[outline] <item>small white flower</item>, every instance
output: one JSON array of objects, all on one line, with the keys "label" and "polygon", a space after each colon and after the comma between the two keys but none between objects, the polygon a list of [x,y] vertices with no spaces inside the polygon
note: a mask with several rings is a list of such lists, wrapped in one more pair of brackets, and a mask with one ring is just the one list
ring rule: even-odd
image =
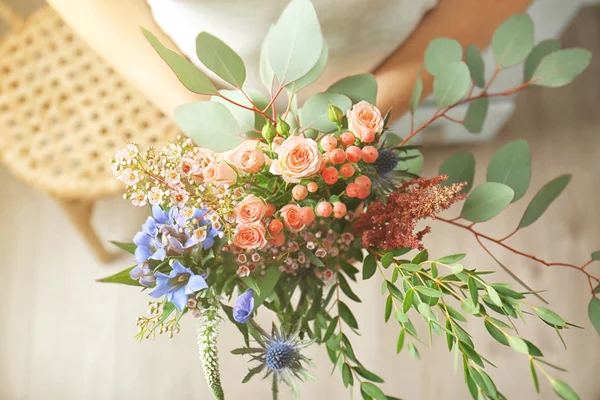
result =
[{"label": "small white flower", "polygon": [[163,191],[157,187],[152,187],[149,192],[148,195],[148,202],[152,205],[157,205],[161,203],[163,199],[163,195],[164,195]]},{"label": "small white flower", "polygon": [[134,144],[128,144],[125,149],[126,154],[127,158],[131,158],[130,159],[135,157],[139,154],[139,150],[137,146]]},{"label": "small white flower", "polygon": [[190,219],[194,216],[194,209],[191,207],[187,207],[187,206],[180,209],[180,214],[189,220]]},{"label": "small white flower", "polygon": [[182,189],[180,187],[180,189],[176,191],[172,191],[170,195],[171,199],[172,202],[180,207],[184,207],[186,203],[189,199],[189,194]]},{"label": "small white flower", "polygon": [[248,267],[244,266],[240,266],[237,271],[237,275],[241,277],[245,277],[249,275],[250,274],[250,270]]},{"label": "small white flower", "polygon": [[136,192],[131,195],[131,200],[133,205],[141,207],[146,205],[146,194],[141,190]]},{"label": "small white flower", "polygon": [[118,175],[118,179],[125,183],[127,186],[131,186],[136,184],[139,180],[139,171],[128,168],[124,170]]},{"label": "small white flower", "polygon": [[180,183],[181,179],[179,172],[175,170],[169,169],[165,171],[165,179],[168,185],[175,186]]}]

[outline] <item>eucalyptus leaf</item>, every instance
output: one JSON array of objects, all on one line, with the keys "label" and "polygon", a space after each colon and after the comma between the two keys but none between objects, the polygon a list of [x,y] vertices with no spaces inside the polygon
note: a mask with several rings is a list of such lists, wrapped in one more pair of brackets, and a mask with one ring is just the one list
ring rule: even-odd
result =
[{"label": "eucalyptus leaf", "polygon": [[372,398],[376,400],[387,400],[387,396],[375,385],[372,383],[368,382],[364,382],[362,383],[361,384],[361,392],[363,392]]},{"label": "eucalyptus leaf", "polygon": [[423,90],[423,84],[421,76],[421,74],[419,73],[415,82],[415,83],[410,99],[410,111],[413,115],[414,114],[416,110],[421,99],[422,94]]},{"label": "eucalyptus leaf", "polygon": [[296,93],[298,92],[318,79],[321,75],[325,69],[328,59],[329,52],[329,48],[327,44],[323,41],[323,46],[321,54],[317,62],[313,68],[305,75],[298,79],[288,84],[287,87],[292,94]]},{"label": "eucalyptus leaf", "polygon": [[469,45],[466,49],[466,63],[469,68],[471,76],[473,82],[477,87],[481,88],[485,87],[485,67],[484,60],[478,47],[474,45]]},{"label": "eucalyptus leaf", "polygon": [[596,297],[593,297],[590,302],[588,306],[588,315],[590,320],[597,331],[599,335],[600,333],[600,299]]},{"label": "eucalyptus leaf", "polygon": [[357,103],[364,100],[372,104],[376,104],[377,90],[377,83],[374,75],[367,73],[347,77],[340,80],[335,83],[327,89],[327,92],[342,94],[350,98],[353,104]]},{"label": "eucalyptus leaf", "polygon": [[270,65],[280,82],[285,85],[306,75],[317,63],[321,55],[324,42],[319,21],[315,10],[310,0],[292,0],[284,10],[269,36],[267,45]]},{"label": "eucalyptus leaf", "polygon": [[571,82],[586,69],[590,62],[591,58],[591,54],[588,50],[575,48],[571,49],[559,50],[551,53],[542,58],[531,79],[536,85],[548,87],[561,87]]},{"label": "eucalyptus leaf", "polygon": [[461,193],[465,194],[469,192],[473,184],[475,171],[475,158],[471,153],[465,152],[460,152],[454,154],[445,160],[443,164],[440,166],[439,173],[440,175],[444,174],[449,176],[449,179],[442,183],[442,186],[449,186],[455,183],[467,182],[467,185],[462,189]]},{"label": "eucalyptus leaf", "polygon": [[245,140],[245,131],[241,129],[232,113],[222,104],[215,102],[197,102],[178,106],[175,110],[175,120],[181,130],[195,142],[199,146],[218,152],[229,150]]},{"label": "eucalyptus leaf", "polygon": [[526,342],[521,338],[517,336],[508,336],[508,342],[511,348],[520,353],[528,355],[529,353],[529,349]]},{"label": "eucalyptus leaf", "polygon": [[492,50],[498,67],[505,68],[519,64],[526,58],[533,48],[533,23],[530,16],[526,14],[516,14],[509,18],[499,26],[494,34],[492,41]]},{"label": "eucalyptus leaf", "polygon": [[553,39],[549,39],[541,42],[536,45],[526,59],[524,65],[524,82],[530,81],[533,75],[541,60],[547,55],[561,48],[560,41]]},{"label": "eucalyptus leaf", "polygon": [[338,128],[328,117],[328,106],[330,103],[341,109],[344,114],[351,107],[352,103],[350,99],[346,96],[341,94],[325,92],[316,94],[309,98],[305,103],[302,109],[301,118],[303,128],[311,128],[323,132],[332,132]]},{"label": "eucalyptus leaf", "polygon": [[432,75],[436,76],[442,72],[451,64],[461,61],[463,53],[462,47],[459,42],[453,39],[445,38],[437,38],[430,42],[426,50],[424,57],[424,62],[426,70]]},{"label": "eucalyptus leaf", "polygon": [[580,398],[576,392],[566,383],[560,380],[555,379],[551,379],[551,385],[556,394],[560,396],[563,400],[579,400]]},{"label": "eucalyptus leaf", "polygon": [[469,105],[465,117],[464,121],[464,125],[467,130],[472,133],[481,133],[484,125],[485,120],[487,116],[489,105],[489,101],[488,97],[483,97],[469,102]]},{"label": "eucalyptus leaf", "polygon": [[548,323],[555,326],[560,327],[565,327],[566,323],[564,319],[554,312],[546,308],[542,307],[535,307],[535,311],[539,318]]},{"label": "eucalyptus leaf", "polygon": [[530,184],[531,170],[531,154],[529,144],[524,139],[518,139],[507,144],[497,151],[490,163],[487,170],[487,181],[502,183],[512,188],[514,192],[514,196],[512,202],[519,200],[526,192]]},{"label": "eucalyptus leaf", "polygon": [[551,181],[541,188],[531,201],[526,210],[517,228],[521,229],[530,225],[540,218],[549,206],[563,191],[571,179],[571,175],[563,175]]},{"label": "eucalyptus leaf", "polygon": [[469,70],[467,66],[464,62],[458,61],[449,64],[435,76],[433,87],[433,91],[437,106],[440,109],[453,105],[460,101],[468,92],[471,80]]},{"label": "eucalyptus leaf", "polygon": [[596,251],[591,254],[591,259],[596,261],[600,261],[600,251]]},{"label": "eucalyptus leaf", "polygon": [[[230,112],[234,117],[242,131],[250,131],[254,129],[256,125],[255,122],[258,116],[255,112],[238,106],[218,96],[211,97],[211,101],[223,104]],[[248,98],[239,90],[220,90],[219,93],[224,96],[237,103],[245,106],[251,108],[252,104]],[[254,90],[245,90],[251,100],[257,104],[268,104],[268,101],[265,95],[258,91]]]},{"label": "eucalyptus leaf", "polygon": [[142,29],[143,34],[155,50],[173,71],[184,86],[191,91],[196,93],[212,95],[217,93],[217,89],[207,76],[199,69],[184,57],[162,45],[155,35],[143,27]]},{"label": "eucalyptus leaf", "polygon": [[221,40],[207,32],[201,32],[196,39],[196,53],[200,61],[205,66],[212,71],[222,79],[238,88],[242,88],[246,78],[246,70],[242,59],[234,50]]},{"label": "eucalyptus leaf", "polygon": [[271,38],[274,34],[274,25],[271,25],[263,42],[261,46],[260,58],[259,65],[259,70],[261,81],[267,89],[271,92],[274,81],[274,73],[270,63],[269,57],[269,53],[268,44],[271,40]]},{"label": "eucalyptus leaf", "polygon": [[476,187],[465,202],[461,213],[461,217],[472,222],[484,222],[493,218],[499,214],[509,205],[513,198],[514,192],[511,188],[504,184],[493,182],[487,182]]}]

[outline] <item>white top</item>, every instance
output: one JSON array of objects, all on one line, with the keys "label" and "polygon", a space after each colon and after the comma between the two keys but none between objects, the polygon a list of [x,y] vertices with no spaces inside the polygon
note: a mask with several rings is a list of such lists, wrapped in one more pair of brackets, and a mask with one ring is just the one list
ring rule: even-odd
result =
[{"label": "white top", "polygon": [[[315,92],[326,89],[329,85],[346,76],[373,71],[379,65],[408,37],[425,13],[437,4],[437,0],[313,0],[329,50],[327,67],[320,79],[303,92]],[[259,64],[261,44],[269,28],[277,20],[289,0],[147,0],[160,27],[177,45],[184,54],[201,67],[195,53],[195,37],[202,31],[206,31],[218,37],[234,49],[244,60],[247,70],[246,87],[262,88],[259,73]]]}]

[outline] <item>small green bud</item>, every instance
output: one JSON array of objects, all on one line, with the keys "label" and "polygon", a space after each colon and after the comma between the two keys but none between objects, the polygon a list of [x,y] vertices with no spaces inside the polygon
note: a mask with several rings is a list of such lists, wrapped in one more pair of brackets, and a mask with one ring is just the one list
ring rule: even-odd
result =
[{"label": "small green bud", "polygon": [[329,102],[328,109],[328,119],[337,124],[339,124],[342,122],[343,114],[342,110],[336,106],[330,103]]},{"label": "small green bud", "polygon": [[275,137],[276,137],[277,133],[275,129],[272,124],[271,124],[267,121],[263,127],[262,130],[262,135],[268,143],[271,143]]},{"label": "small green bud", "polygon": [[280,135],[284,137],[288,137],[290,130],[290,125],[281,118],[281,116],[278,116],[277,121],[276,128],[276,132]]}]

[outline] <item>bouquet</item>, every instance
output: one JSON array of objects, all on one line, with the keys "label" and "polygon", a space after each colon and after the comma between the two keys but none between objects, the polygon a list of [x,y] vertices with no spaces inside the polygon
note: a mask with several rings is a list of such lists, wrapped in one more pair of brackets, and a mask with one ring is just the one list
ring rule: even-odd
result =
[{"label": "bouquet", "polygon": [[[161,44],[152,33],[144,30],[146,38],[189,91],[212,96],[209,101],[183,105],[175,110],[175,119],[185,135],[159,149],[141,149],[130,143],[112,161],[113,174],[126,185],[125,197],[138,207],[151,206],[151,214],[130,243],[114,243],[134,256],[136,265],[101,281],[141,287],[150,297],[149,314],[138,318],[139,340],[163,333],[171,337],[178,332],[181,317],[197,319],[200,360],[209,387],[216,399],[225,399],[219,373],[218,325],[228,320],[238,328],[246,346],[230,350],[255,362],[243,382],[260,375],[272,379],[272,396],[276,399],[282,382],[297,391],[297,382],[311,378],[311,362],[302,352],[307,345],[323,345],[346,387],[358,387],[364,399],[395,399],[381,389],[382,378],[355,353],[350,333],[359,331],[359,322],[352,312],[352,303],[361,301],[351,287],[361,281],[379,279],[386,301],[381,317],[398,325],[398,341],[391,345],[418,358],[420,345],[439,336],[455,356],[473,399],[504,399],[488,370],[494,364],[476,347],[464,324],[468,318],[479,319],[493,339],[522,356],[529,365],[535,389],[545,377],[560,398],[571,400],[579,397],[568,384],[550,375],[555,367],[535,344],[518,334],[518,320],[537,318],[562,339],[562,330],[578,327],[539,303],[541,296],[512,273],[486,245],[490,242],[547,266],[566,266],[588,277],[591,301],[588,315],[600,332],[600,278],[585,268],[600,256],[598,251],[583,265],[547,261],[505,244],[506,239],[535,222],[566,187],[571,176],[560,176],[539,189],[513,232],[504,238],[491,238],[474,225],[492,219],[525,194],[530,183],[531,155],[527,142],[517,139],[499,150],[487,168],[487,181],[474,186],[474,159],[469,153],[458,153],[441,164],[439,177],[419,177],[423,160],[419,149],[408,141],[437,119],[449,118],[474,133],[481,131],[491,97],[510,95],[532,85],[558,87],[570,82],[588,66],[590,53],[582,49],[562,49],[557,41],[544,41],[534,46],[532,20],[525,14],[514,15],[496,30],[492,45],[495,61],[494,74],[486,81],[483,58],[475,46],[465,48],[452,39],[435,39],[426,50],[423,73],[434,75],[433,92],[438,109],[428,122],[399,136],[390,131],[387,116],[375,106],[378,85],[371,74],[352,76],[309,98],[299,107],[297,93],[316,79],[323,70],[329,53],[314,8],[309,0],[292,0],[265,38],[259,68],[267,93],[243,87],[247,71],[240,57],[221,40],[204,31],[197,38],[197,55],[202,64],[233,87],[219,91],[203,72],[186,59]],[[492,258],[514,278],[513,284],[497,282],[492,272],[461,263],[466,254],[459,253],[433,259],[425,248],[423,238],[432,228],[421,223],[429,219],[470,231]],[[489,87],[502,70],[524,62],[524,83],[496,93]],[[274,313],[279,323],[268,330],[253,319],[259,311]],[[421,77],[416,82],[409,106],[413,116],[423,92]],[[457,105],[469,104],[464,120],[448,115]],[[460,214],[451,220],[439,214],[462,202]],[[428,332],[418,332],[412,320],[424,319]]]}]

